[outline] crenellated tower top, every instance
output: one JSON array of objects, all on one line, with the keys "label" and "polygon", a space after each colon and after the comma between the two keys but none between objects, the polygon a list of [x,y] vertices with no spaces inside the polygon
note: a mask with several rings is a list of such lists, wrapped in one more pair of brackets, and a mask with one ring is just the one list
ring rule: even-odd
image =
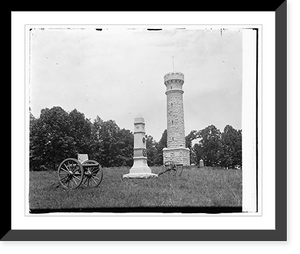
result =
[{"label": "crenellated tower top", "polygon": [[164,82],[166,86],[170,83],[173,82],[178,82],[182,84],[184,83],[184,74],[180,72],[171,72],[164,75]]},{"label": "crenellated tower top", "polygon": [[184,82],[184,74],[180,72],[171,72],[164,75],[164,83],[166,87],[166,91],[165,93],[167,96],[167,94],[176,92],[183,93],[182,87]]}]

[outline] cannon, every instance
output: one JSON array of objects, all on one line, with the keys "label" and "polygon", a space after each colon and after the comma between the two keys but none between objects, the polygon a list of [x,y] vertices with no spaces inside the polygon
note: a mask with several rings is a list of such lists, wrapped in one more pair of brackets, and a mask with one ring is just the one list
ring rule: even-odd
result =
[{"label": "cannon", "polygon": [[159,176],[163,174],[168,172],[171,175],[176,175],[181,176],[181,175],[183,171],[183,166],[184,168],[183,164],[176,164],[176,163],[172,161],[169,161],[165,162],[164,166],[164,170],[157,175]]},{"label": "cannon", "polygon": [[68,189],[75,189],[82,185],[85,187],[98,187],[103,179],[103,172],[102,168],[98,162],[94,160],[89,160],[87,155],[84,154],[85,160],[80,160],[82,157],[82,155],[78,155],[78,159],[68,158],[61,162],[58,168],[58,178],[59,182],[63,188]]}]

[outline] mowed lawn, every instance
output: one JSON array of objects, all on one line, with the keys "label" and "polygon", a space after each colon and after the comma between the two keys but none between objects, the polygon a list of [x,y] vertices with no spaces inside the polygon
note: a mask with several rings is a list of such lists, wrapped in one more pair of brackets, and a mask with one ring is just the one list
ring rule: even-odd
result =
[{"label": "mowed lawn", "polygon": [[[220,206],[233,207],[237,207],[242,206],[242,170],[232,170],[218,169],[206,167],[201,169],[194,167],[185,168],[181,176],[168,175],[168,173],[161,175],[157,178],[143,179],[128,179],[122,180],[122,175],[129,173],[129,168],[121,167],[116,168],[103,168],[104,176],[101,184],[96,188],[86,188],[81,186],[77,189],[73,190],[66,190],[59,186],[56,171],[30,172],[29,209],[56,209],[89,208],[150,207],[216,207]],[[163,167],[151,167],[154,174],[163,171]]]}]

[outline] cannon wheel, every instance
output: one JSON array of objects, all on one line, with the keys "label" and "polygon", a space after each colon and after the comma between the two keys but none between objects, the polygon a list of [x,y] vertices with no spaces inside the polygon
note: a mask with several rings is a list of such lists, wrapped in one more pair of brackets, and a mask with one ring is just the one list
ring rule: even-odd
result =
[{"label": "cannon wheel", "polygon": [[[84,168],[84,176],[82,184],[86,187],[98,187],[101,182],[103,178],[103,171],[100,165],[97,161],[93,160],[86,160],[88,161],[84,161],[82,164]],[[91,166],[88,166],[88,164],[91,164]],[[97,166],[94,165],[96,164]]]},{"label": "cannon wheel", "polygon": [[164,165],[165,170],[159,173],[158,175],[161,175],[165,173],[168,173],[169,176],[181,176],[181,175],[183,171],[183,166],[184,168],[183,164],[176,164],[172,161],[167,161]]},{"label": "cannon wheel", "polygon": [[63,161],[60,165],[58,169],[58,178],[61,185],[66,189],[74,189],[78,188],[81,184],[82,183],[84,174],[82,165],[81,164],[78,160],[72,158],[68,158]]}]

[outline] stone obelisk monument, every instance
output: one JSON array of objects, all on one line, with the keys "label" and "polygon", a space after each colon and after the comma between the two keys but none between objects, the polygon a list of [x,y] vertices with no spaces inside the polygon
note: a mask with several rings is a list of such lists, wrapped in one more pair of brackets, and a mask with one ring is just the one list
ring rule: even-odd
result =
[{"label": "stone obelisk monument", "polygon": [[143,117],[137,117],[135,118],[134,119],[134,152],[133,157],[134,163],[128,174],[123,175],[123,178],[142,178],[157,177],[157,175],[152,173],[147,163],[146,137],[145,136],[145,122]]},{"label": "stone obelisk monument", "polygon": [[176,164],[190,165],[190,150],[185,147],[185,132],[184,121],[183,98],[183,94],[184,92],[182,88],[184,81],[184,74],[179,72],[173,72],[167,73],[164,77],[164,83],[166,87],[167,105],[167,148],[163,148],[163,159],[164,163],[170,161]]}]

